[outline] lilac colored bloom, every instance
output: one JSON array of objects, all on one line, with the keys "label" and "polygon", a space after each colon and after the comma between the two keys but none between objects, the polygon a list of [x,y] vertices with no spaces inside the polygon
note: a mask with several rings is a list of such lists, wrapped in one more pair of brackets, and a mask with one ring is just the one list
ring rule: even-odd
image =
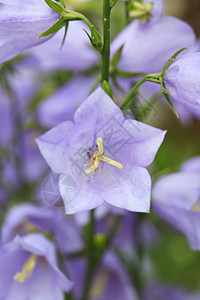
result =
[{"label": "lilac colored bloom", "polygon": [[138,19],[132,22],[123,30],[120,33],[114,40],[111,45],[111,55],[113,56],[120,47],[124,45],[119,63],[118,68],[125,71],[152,73],[160,72],[167,60],[177,51],[184,47],[194,47],[196,39],[193,29],[186,23],[174,17],[166,16],[168,17],[163,17],[157,22],[149,22],[143,25]]},{"label": "lilac colored bloom", "polygon": [[153,188],[153,206],[154,210],[171,224],[185,234],[189,242],[192,249],[196,250],[200,250],[200,233],[199,229],[200,223],[200,217],[199,219],[200,209],[199,203],[200,197],[200,172],[186,170],[181,172],[167,175],[160,178],[156,183]]},{"label": "lilac colored bloom", "polygon": [[[101,264],[93,278],[93,282],[91,286],[90,296],[89,300],[103,300],[112,299],[119,300],[123,299],[130,300],[139,300],[134,289],[131,285],[130,281],[118,258],[111,252],[107,252],[104,256]],[[70,276],[75,283],[73,291],[76,297],[80,298],[83,287],[85,277],[86,265],[86,261],[82,259],[77,259],[75,260],[67,261],[66,266]]]},{"label": "lilac colored bloom", "polygon": [[8,97],[1,87],[0,89],[0,100],[1,98],[0,105],[0,118],[1,122],[0,131],[0,146],[5,146],[9,144],[10,144],[13,131],[12,119],[11,108]]},{"label": "lilac colored bloom", "polygon": [[199,172],[200,174],[200,156],[195,156],[197,157],[194,157],[188,160],[182,165],[180,170],[183,171],[195,172]]},{"label": "lilac colored bloom", "polygon": [[19,54],[23,51],[33,46],[40,44],[50,38],[48,37],[37,39],[40,34],[52,26],[59,18],[59,14],[49,8],[45,1],[39,0],[33,0],[29,2],[25,0],[1,0],[0,3],[1,14],[0,21],[0,63],[4,62],[10,59]]},{"label": "lilac colored bloom", "polygon": [[66,39],[62,49],[60,49],[62,42],[64,34],[64,28],[59,31],[54,37],[47,42],[32,50],[31,54],[35,60],[35,63],[38,68],[44,71],[54,70],[59,69],[65,69],[75,71],[82,71],[91,67],[97,63],[99,59],[98,53],[91,48],[89,39],[83,29],[88,30],[87,26],[81,20],[76,22],[70,22],[69,25]]},{"label": "lilac colored bloom", "polygon": [[163,16],[164,10],[164,1],[162,0],[143,0],[144,3],[149,3],[149,2],[153,3],[153,5],[151,13],[153,17],[153,20],[156,21],[161,17]]},{"label": "lilac colored bloom", "polygon": [[[61,173],[59,183],[61,195],[65,204],[65,210],[68,215],[79,211],[92,209],[100,205],[105,201],[112,205],[132,211],[149,212],[150,202],[151,179],[145,167],[152,163],[157,151],[163,140],[166,132],[152,127],[131,119],[125,120],[122,112],[118,107],[100,87],[89,96],[77,110],[74,116],[74,122],[67,121],[60,124],[41,136],[36,140],[42,154],[51,168],[56,173]],[[68,195],[70,190],[71,193],[73,188],[73,196]],[[96,170],[99,166],[103,170]],[[97,174],[93,176],[92,171]],[[74,185],[71,187],[72,181]]]},{"label": "lilac colored bloom", "polygon": [[200,81],[199,77],[200,67],[200,53],[194,53],[196,54],[185,55],[174,61],[165,73],[164,78],[164,85],[168,92],[170,92],[172,99],[192,109],[197,110],[200,114]]},{"label": "lilac colored bloom", "polygon": [[33,230],[37,230],[45,232],[50,232],[54,235],[57,242],[59,246],[63,253],[70,253],[74,251],[78,251],[82,249],[83,245],[79,228],[72,219],[67,218],[57,209],[53,208],[41,207],[29,204],[21,204],[10,209],[6,217],[2,227],[1,242],[4,245],[12,240],[15,236],[17,234],[21,236],[26,234]]},{"label": "lilac colored bloom", "polygon": [[35,138],[37,134],[38,133],[31,130],[27,130],[21,134],[16,144],[15,150],[15,154],[20,158],[21,162],[22,179],[25,181],[34,181],[38,180],[43,176],[44,176],[48,169],[38,150],[37,146],[35,142]]},{"label": "lilac colored bloom", "polygon": [[167,285],[160,282],[160,283],[155,284],[148,286],[144,291],[142,300],[154,300],[158,299],[162,300],[186,300],[190,299],[191,300],[196,298],[192,298],[192,294],[189,295],[186,291],[179,287]]},{"label": "lilac colored bloom", "polygon": [[21,238],[18,236],[10,243],[0,250],[0,262],[1,266],[0,273],[0,299],[12,300],[17,299],[24,300],[28,299],[33,300],[47,299],[52,300],[58,299],[59,300],[64,300],[63,291],[68,292],[72,286],[72,282],[58,269],[54,245],[48,240],[41,235],[37,234],[31,234]]},{"label": "lilac colored bloom", "polygon": [[94,79],[93,77],[77,76],[71,80],[64,85],[47,98],[42,101],[37,108],[38,112],[37,116],[38,116],[39,123],[48,127],[53,127],[66,120],[73,121],[73,116],[77,108],[86,98],[91,90]]}]

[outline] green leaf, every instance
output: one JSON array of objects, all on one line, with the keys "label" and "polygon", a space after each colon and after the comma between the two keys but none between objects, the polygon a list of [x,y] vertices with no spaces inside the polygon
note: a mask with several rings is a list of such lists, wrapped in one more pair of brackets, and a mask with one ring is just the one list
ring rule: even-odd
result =
[{"label": "green leaf", "polygon": [[178,118],[179,118],[178,114],[175,109],[169,97],[166,93],[163,93],[163,95],[166,101],[176,116]]},{"label": "green leaf", "polygon": [[57,3],[51,0],[45,0],[45,1],[47,4],[49,6],[55,11],[59,13],[60,15],[63,11],[63,7],[61,6]]},{"label": "green leaf", "polygon": [[54,24],[54,25],[44,32],[38,36],[38,38],[42,37],[47,36],[56,32],[62,28],[66,24],[62,17]]}]

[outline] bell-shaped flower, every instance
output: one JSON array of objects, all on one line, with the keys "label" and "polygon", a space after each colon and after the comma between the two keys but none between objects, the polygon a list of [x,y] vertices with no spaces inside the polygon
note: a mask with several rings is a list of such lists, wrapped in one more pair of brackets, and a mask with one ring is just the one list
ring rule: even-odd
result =
[{"label": "bell-shaped flower", "polygon": [[146,167],[151,164],[164,138],[166,132],[131,119],[125,120],[121,110],[103,90],[99,88],[90,95],[81,105],[77,110],[74,116],[74,122],[67,121],[62,123],[45,133],[36,140],[42,154],[51,168],[56,173],[62,173],[59,180],[60,192],[65,204],[65,210],[68,215],[80,211],[89,210],[94,208],[106,201],[112,205],[132,211],[143,212],[148,212],[150,207],[151,180]]},{"label": "bell-shaped flower", "polygon": [[18,236],[10,243],[5,245],[0,251],[0,262],[1,266],[0,271],[0,299],[12,300],[17,299],[24,300],[28,299],[33,300],[37,299],[62,300],[64,299],[63,293],[64,291],[68,292],[72,287],[72,282],[58,269],[55,249],[53,244],[48,240],[39,234],[30,234],[21,238]]},{"label": "bell-shaped flower", "polygon": [[176,52],[182,48],[187,47],[193,47],[196,42],[195,34],[190,25],[179,19],[169,16],[164,16],[156,22],[150,22],[143,24],[138,20],[135,20],[128,25],[125,29],[121,31],[113,41],[111,45],[111,53],[112,57],[123,45],[121,56],[117,67],[121,70],[129,72],[134,72],[155,73],[160,72],[168,59]]},{"label": "bell-shaped flower", "polygon": [[0,64],[14,57],[30,47],[40,44],[50,38],[48,37],[37,39],[39,35],[53,25],[59,18],[59,14],[54,11],[42,0],[34,0],[30,1],[22,0],[0,0],[0,8],[1,12],[0,19]]},{"label": "bell-shaped flower", "polygon": [[[89,295],[89,299],[94,300],[105,300],[112,299],[119,300],[123,299],[130,300],[139,300],[135,290],[128,277],[123,266],[117,256],[110,252],[106,252],[103,257],[102,261],[99,267],[96,271],[93,277],[90,291]],[[73,289],[74,294],[77,299],[80,299],[84,286],[85,279],[85,275],[87,264],[86,260],[81,258],[74,260],[68,260],[66,263],[66,267],[69,274],[72,279],[75,283]]]},{"label": "bell-shaped flower", "polygon": [[23,236],[30,232],[35,231],[51,233],[56,241],[60,249],[64,253],[70,253],[74,251],[80,251],[83,247],[83,242],[82,242],[80,230],[73,220],[65,217],[61,211],[57,209],[48,207],[42,207],[30,204],[24,203],[25,204],[17,205],[10,209],[6,217],[2,226],[1,239],[1,244],[5,245],[6,243],[10,242],[14,238],[16,234]]},{"label": "bell-shaped flower", "polygon": [[186,167],[185,163],[185,171],[184,169],[180,172],[172,174],[167,175],[160,178],[155,184],[153,188],[153,206],[154,210],[171,224],[185,234],[189,242],[192,249],[196,250],[200,250],[200,238],[198,229],[200,225],[200,173],[192,168]]},{"label": "bell-shaped flower", "polygon": [[200,52],[196,53],[183,55],[179,58],[175,60],[167,70],[164,75],[163,82],[164,80],[164,86],[171,95],[172,99],[188,107],[189,108],[197,110],[200,114],[200,80],[199,76],[200,70]]}]

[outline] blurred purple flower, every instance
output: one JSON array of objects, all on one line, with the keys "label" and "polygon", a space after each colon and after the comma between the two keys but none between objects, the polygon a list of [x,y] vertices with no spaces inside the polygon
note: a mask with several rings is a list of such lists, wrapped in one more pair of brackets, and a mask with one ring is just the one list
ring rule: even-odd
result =
[{"label": "blurred purple flower", "polygon": [[151,284],[151,285],[145,288],[143,295],[143,300],[189,300],[187,299],[193,300],[192,295],[190,295],[183,289],[179,287],[167,285],[162,284],[161,282],[156,284]]},{"label": "blurred purple flower", "polygon": [[78,251],[83,248],[80,230],[73,220],[65,217],[62,212],[57,209],[53,208],[42,207],[29,204],[21,204],[10,209],[6,217],[2,227],[1,242],[3,245],[11,241],[15,236],[17,234],[21,236],[26,234],[33,230],[37,230],[45,232],[50,232],[54,235],[59,247],[63,253],[70,253],[74,251]]},{"label": "blurred purple flower", "polygon": [[0,23],[0,64],[10,59],[19,54],[25,50],[31,47],[42,43],[49,39],[49,36],[44,38],[36,39],[39,35],[53,25],[59,18],[59,14],[49,8],[45,1],[41,0],[32,0],[31,3],[24,0],[1,0],[0,3],[1,10]]},{"label": "blurred purple flower", "polygon": [[[101,264],[93,278],[93,282],[91,286],[90,297],[91,300],[103,300],[112,299],[119,300],[123,299],[130,300],[139,300],[134,289],[118,258],[111,252],[107,252],[104,256]],[[66,264],[67,271],[68,271],[70,276],[75,283],[74,286],[74,292],[75,296],[79,298],[81,294],[83,287],[85,277],[86,265],[86,261],[83,259],[77,259],[75,260],[67,261]]]},{"label": "blurred purple flower", "polygon": [[83,29],[88,30],[87,26],[81,21],[77,21],[75,22],[70,22],[69,25],[65,42],[61,50],[60,48],[62,43],[64,33],[64,29],[62,29],[51,39],[47,42],[40,46],[35,48],[30,51],[31,56],[34,60],[34,63],[40,70],[45,71],[60,70],[82,71],[87,69],[93,66],[98,63],[99,59],[98,53],[91,48],[89,39]]},{"label": "blurred purple flower", "polygon": [[199,77],[200,69],[200,53],[195,53],[188,55],[184,55],[173,62],[164,75],[164,85],[168,92],[172,93],[172,99],[192,109],[196,110],[200,113],[200,81]]},{"label": "blurred purple flower", "polygon": [[180,170],[183,171],[193,172],[197,172],[200,173],[200,156],[195,156],[197,157],[194,157],[188,160],[184,163],[182,165]]},{"label": "blurred purple flower", "polygon": [[[199,232],[200,220],[199,216],[200,212],[200,172],[194,171],[185,165],[185,171],[167,175],[160,178],[155,184],[153,188],[153,206],[154,210],[171,224],[185,234],[189,242],[192,249],[196,250],[200,250],[200,237]],[[198,161],[199,164],[199,158]]]},{"label": "blurred purple flower", "polygon": [[195,45],[196,39],[193,29],[185,22],[174,17],[167,16],[162,18],[155,22],[150,22],[143,24],[138,20],[131,22],[125,29],[121,31],[111,44],[111,56],[113,56],[122,45],[124,45],[118,67],[119,69],[130,72],[137,72],[152,73],[161,72],[162,68],[170,57],[177,51],[184,47],[192,47]]},{"label": "blurred purple flower", "polygon": [[33,300],[38,299],[63,300],[63,291],[68,292],[72,286],[72,282],[58,269],[54,245],[48,240],[41,235],[37,234],[31,234],[21,238],[18,236],[10,243],[6,245],[0,252],[0,262],[1,266],[0,275],[0,299],[4,299],[8,300],[17,299],[24,300],[28,299]]},{"label": "blurred purple flower", "polygon": [[[145,167],[151,164],[164,138],[166,132],[152,127],[131,119],[125,120],[122,112],[102,89],[99,88],[89,96],[87,100],[78,108],[74,116],[74,123],[68,121],[60,124],[41,136],[36,140],[42,154],[51,168],[56,173],[62,173],[59,182],[61,195],[64,201],[66,214],[69,214],[84,210],[90,210],[100,205],[105,201],[115,206],[133,211],[149,212],[150,202],[151,179]],[[73,181],[73,197],[69,198],[70,185]],[[91,167],[84,168],[84,165],[89,163]],[[103,169],[101,173],[96,170],[98,167]],[[91,172],[98,173],[94,176]]]},{"label": "blurred purple flower", "polygon": [[71,80],[64,85],[47,98],[45,99],[39,104],[37,109],[38,113],[37,115],[39,123],[48,127],[53,127],[66,120],[73,121],[73,116],[79,104],[85,100],[89,94],[90,91],[95,78],[91,77],[77,76]]}]

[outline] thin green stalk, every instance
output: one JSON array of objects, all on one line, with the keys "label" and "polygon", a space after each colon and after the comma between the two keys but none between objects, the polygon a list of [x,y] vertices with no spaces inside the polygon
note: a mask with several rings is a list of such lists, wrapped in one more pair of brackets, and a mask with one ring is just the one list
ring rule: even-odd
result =
[{"label": "thin green stalk", "polygon": [[87,268],[86,275],[83,292],[81,300],[87,300],[89,299],[89,295],[91,284],[93,274],[94,264],[93,254],[94,250],[94,243],[95,223],[94,210],[91,210],[90,215],[90,219],[88,235],[87,255]]},{"label": "thin green stalk", "polygon": [[139,86],[143,83],[147,81],[148,81],[160,84],[161,80],[160,82],[160,73],[155,73],[157,74],[150,74],[145,76],[134,85],[132,89],[123,102],[120,106],[120,107],[122,110],[129,104],[132,99],[132,97]]},{"label": "thin green stalk", "polygon": [[111,12],[110,4],[110,0],[103,0],[103,41],[102,60],[102,82],[105,81],[109,82],[109,73],[110,55],[110,10]]}]

